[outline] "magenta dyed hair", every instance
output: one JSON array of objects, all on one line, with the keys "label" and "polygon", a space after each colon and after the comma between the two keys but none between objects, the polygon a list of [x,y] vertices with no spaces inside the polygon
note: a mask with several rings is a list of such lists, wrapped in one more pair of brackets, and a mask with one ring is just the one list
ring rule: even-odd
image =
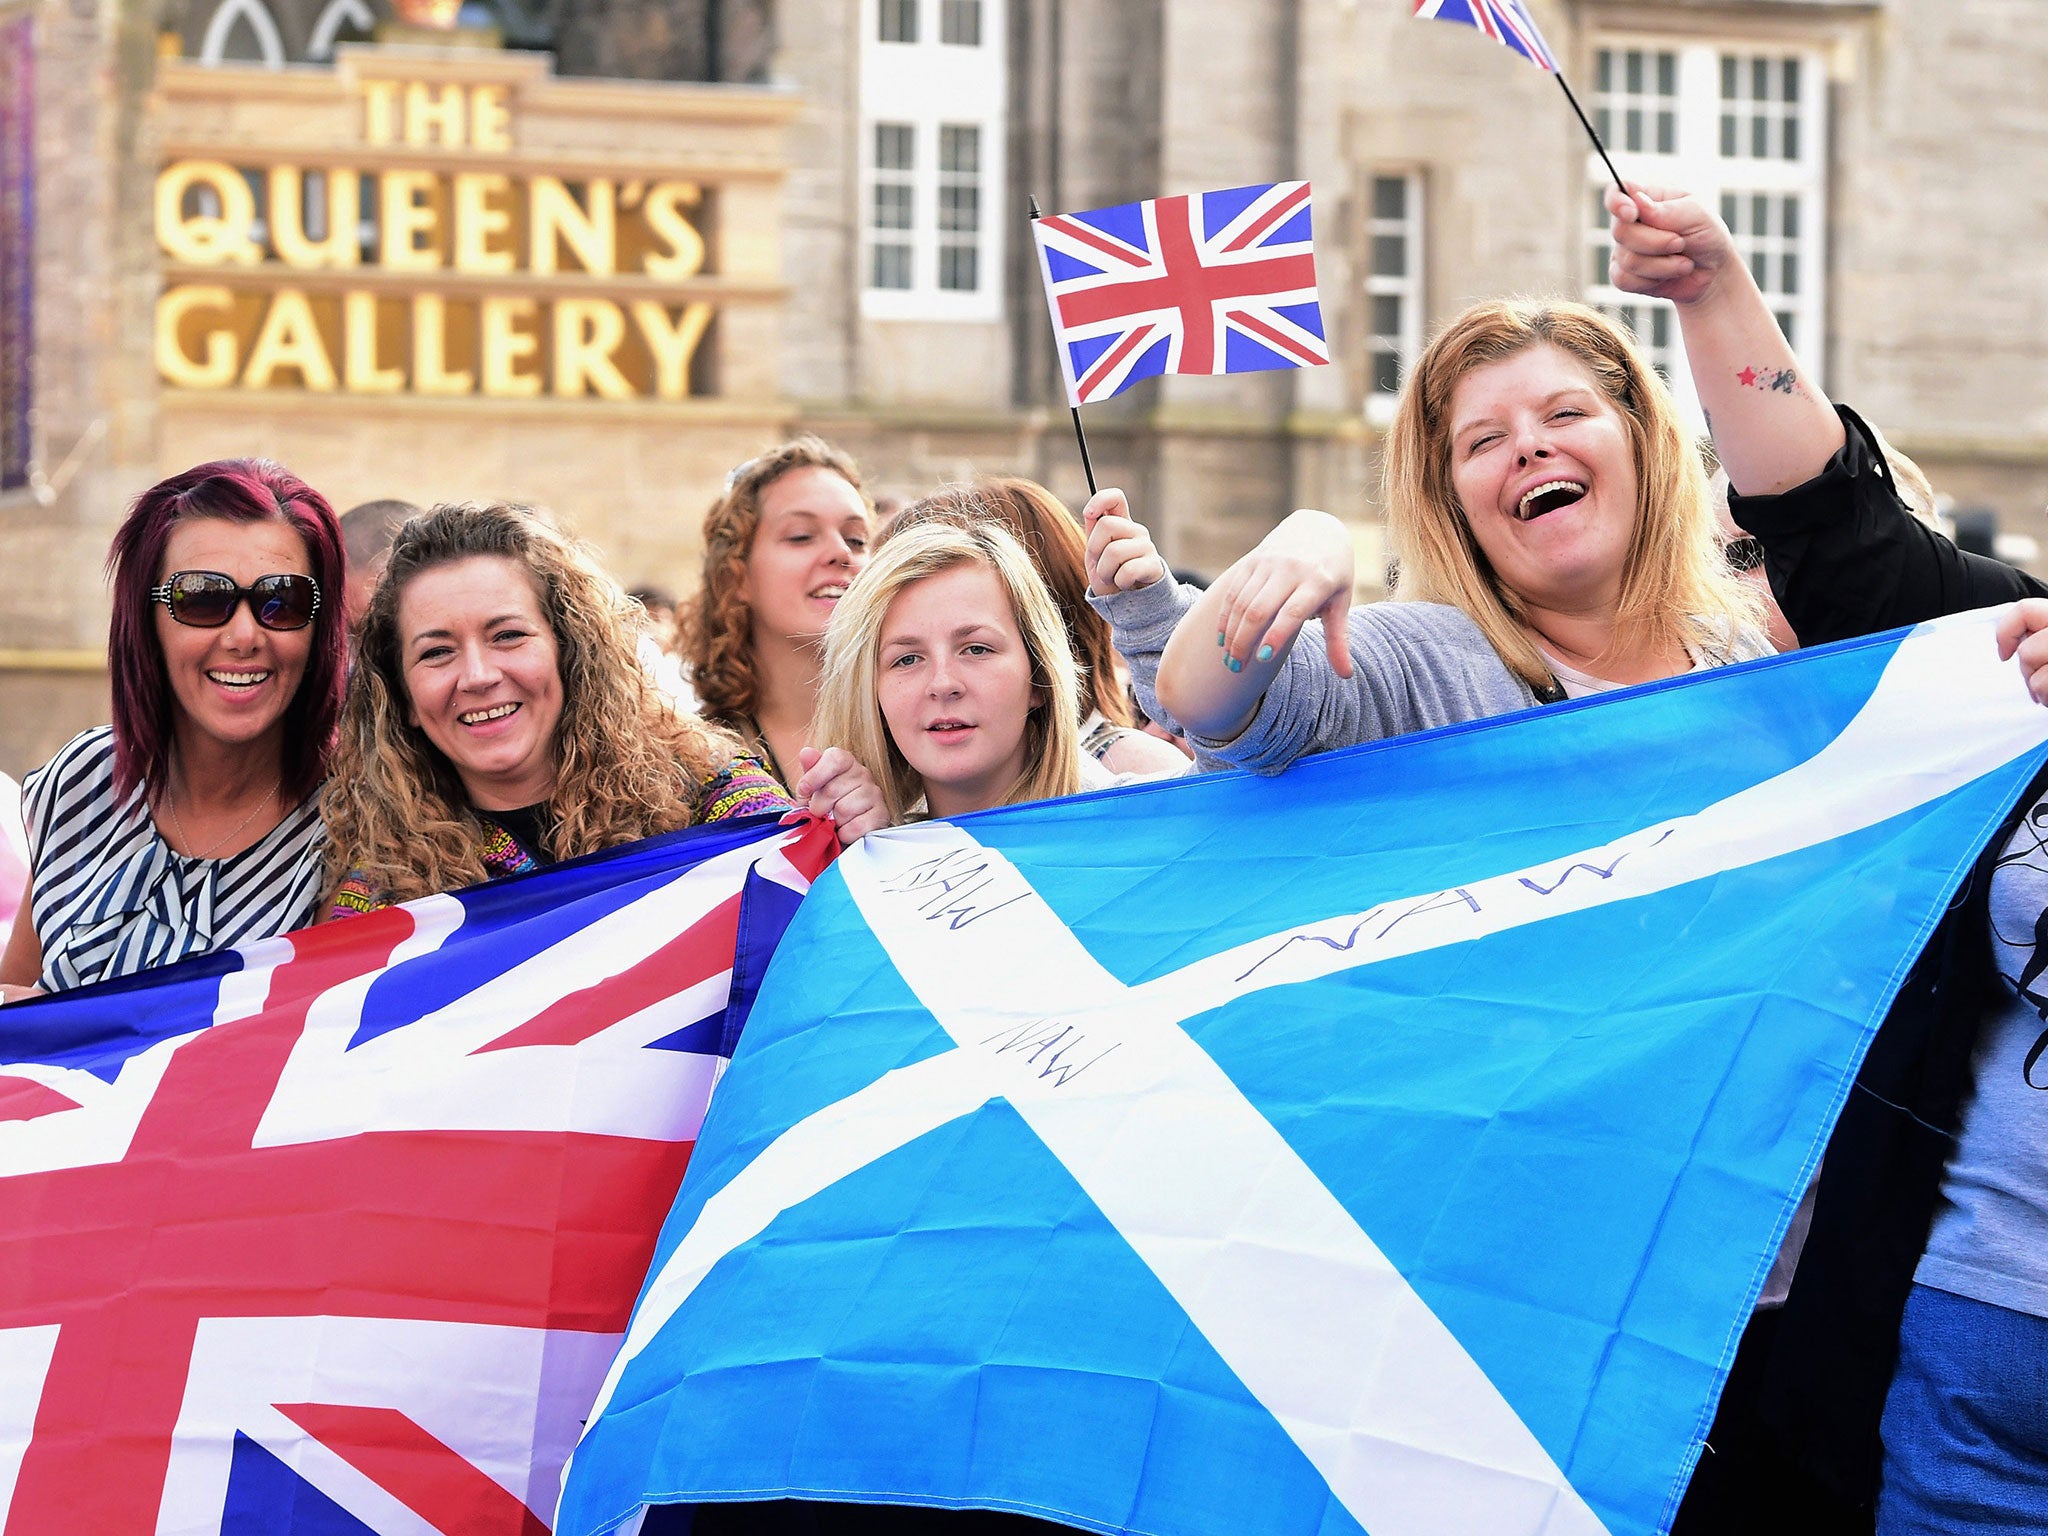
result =
[{"label": "magenta dyed hair", "polygon": [[171,528],[176,522],[208,517],[237,522],[276,520],[289,524],[303,539],[321,596],[307,668],[284,717],[281,788],[289,804],[298,804],[320,787],[333,744],[346,680],[346,623],[342,596],[345,574],[343,546],[337,519],[327,500],[283,467],[265,459],[234,459],[203,464],[163,480],[139,496],[115,536],[108,562],[114,593],[108,660],[111,690],[115,792],[124,799],[138,783],[154,799],[167,783],[173,737],[171,696],[148,593],[167,574],[161,568]]}]

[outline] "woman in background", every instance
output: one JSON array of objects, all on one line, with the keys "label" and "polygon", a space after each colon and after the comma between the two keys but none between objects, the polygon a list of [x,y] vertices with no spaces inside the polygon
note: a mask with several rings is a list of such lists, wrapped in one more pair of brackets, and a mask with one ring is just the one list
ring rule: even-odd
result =
[{"label": "woman in background", "polygon": [[769,451],[733,470],[724,493],[705,516],[702,587],[680,615],[682,653],[704,717],[735,735],[785,787],[794,787],[801,749],[809,743],[824,633],[839,600],[866,561],[873,517],[852,458],[808,434]]}]

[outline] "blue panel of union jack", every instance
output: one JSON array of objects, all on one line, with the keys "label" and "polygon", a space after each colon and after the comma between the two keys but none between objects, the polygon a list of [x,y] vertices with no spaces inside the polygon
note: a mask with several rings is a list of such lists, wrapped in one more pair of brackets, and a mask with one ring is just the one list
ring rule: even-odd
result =
[{"label": "blue panel of union jack", "polygon": [[0,1534],[88,1529],[102,1536],[410,1536],[546,1536],[563,1463],[617,1343],[734,1032],[728,1005],[745,976],[735,945],[759,959],[837,844],[826,823],[791,830],[757,818],[686,831],[538,873],[384,910],[6,1010],[0,1045]]},{"label": "blue panel of union jack", "polygon": [[1038,219],[1033,223],[1068,399],[1073,406],[1110,397],[1139,379],[1166,373],[1217,374],[1322,365],[1330,360],[1316,288],[1309,183],[1299,180],[1172,197]]}]

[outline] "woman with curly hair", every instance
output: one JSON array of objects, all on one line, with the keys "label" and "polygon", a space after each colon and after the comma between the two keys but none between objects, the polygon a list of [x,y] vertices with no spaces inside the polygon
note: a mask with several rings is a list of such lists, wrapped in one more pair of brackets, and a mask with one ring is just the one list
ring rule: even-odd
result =
[{"label": "woman with curly hair", "polygon": [[704,717],[734,733],[786,788],[795,786],[800,751],[809,741],[825,629],[848,584],[866,562],[873,514],[851,457],[807,434],[748,461],[730,474],[725,492],[705,516],[702,588],[682,616],[682,650]]},{"label": "woman with curly hair", "polygon": [[394,542],[386,571],[361,625],[324,812],[330,839],[330,916],[343,916],[525,870],[690,825],[790,806],[780,788],[720,731],[673,711],[655,692],[636,660],[638,609],[588,552],[526,507],[448,504],[405,523]]}]

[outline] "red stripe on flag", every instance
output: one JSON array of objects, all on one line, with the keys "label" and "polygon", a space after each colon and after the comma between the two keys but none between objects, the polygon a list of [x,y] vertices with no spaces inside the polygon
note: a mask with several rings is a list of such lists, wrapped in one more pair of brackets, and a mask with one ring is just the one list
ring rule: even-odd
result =
[{"label": "red stripe on flag", "polygon": [[1256,334],[1275,347],[1288,352],[1309,364],[1323,364],[1328,360],[1276,329],[1243,312],[1228,312],[1226,321]]},{"label": "red stripe on flag", "polygon": [[736,892],[677,936],[625,970],[565,996],[522,1025],[480,1047],[471,1055],[524,1046],[578,1044],[648,1007],[731,968],[737,937],[741,896]]},{"label": "red stripe on flag", "polygon": [[389,1408],[311,1404],[280,1404],[276,1407],[310,1436],[446,1536],[549,1536],[549,1527],[541,1517],[467,1459],[400,1412]]},{"label": "red stripe on flag", "polygon": [[78,1102],[47,1086],[27,1078],[0,1078],[0,1122],[32,1120],[46,1115],[80,1107]]},{"label": "red stripe on flag", "polygon": [[1042,224],[1126,264],[1142,268],[1150,264],[1150,258],[1133,251],[1128,247],[1066,216],[1053,216],[1041,220]]},{"label": "red stripe on flag", "polygon": [[782,855],[806,881],[815,881],[840,853],[836,824],[826,818],[815,817],[803,812],[798,821],[798,833],[781,850]]},{"label": "red stripe on flag", "polygon": [[1224,247],[1226,252],[1233,252],[1247,248],[1288,217],[1310,198],[1310,187],[1305,182],[1286,198],[1277,203]]},{"label": "red stripe on flag", "polygon": [[1077,385],[1077,393],[1084,398],[1128,355],[1140,344],[1151,337],[1155,327],[1148,323],[1130,333],[1095,365]]}]

